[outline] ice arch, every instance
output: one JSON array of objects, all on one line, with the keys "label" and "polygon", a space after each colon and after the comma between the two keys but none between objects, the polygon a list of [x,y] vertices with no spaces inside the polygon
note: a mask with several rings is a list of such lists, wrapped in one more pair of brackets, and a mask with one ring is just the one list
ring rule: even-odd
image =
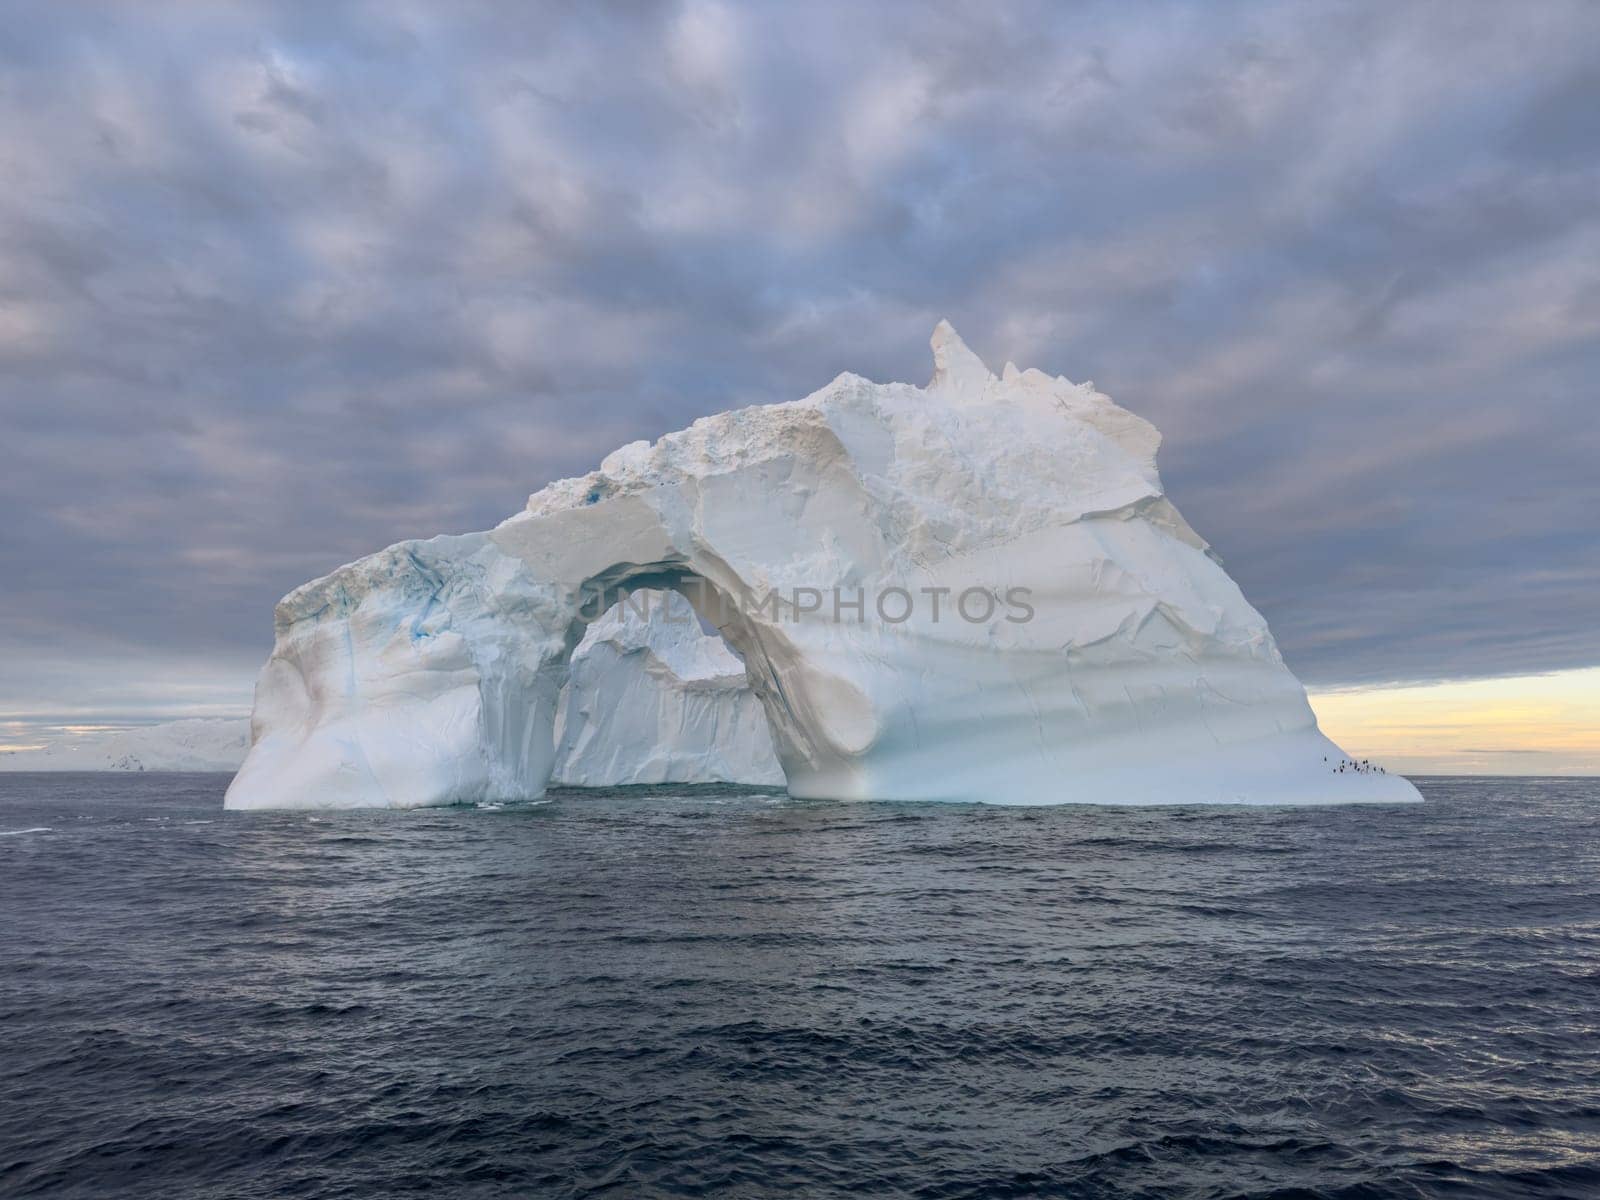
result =
[{"label": "ice arch", "polygon": [[732,783],[769,787],[784,784],[763,710],[748,685],[745,664],[716,632],[705,630],[688,602],[675,592],[642,591],[632,595],[586,627],[583,639],[572,654],[555,721],[555,763],[551,784],[587,787],[673,783]]},{"label": "ice arch", "polygon": [[[672,588],[689,596],[744,658],[792,795],[817,798],[1055,802],[1305,802],[1417,798],[1398,777],[1332,772],[1342,753],[1319,733],[1301,687],[1284,665],[1264,622],[1164,495],[1155,466],[1157,431],[1092,388],[1009,366],[997,379],[943,322],[934,333],[935,376],[926,389],[844,375],[803,401],[719,413],[656,442],[625,445],[587,476],[552,483],[494,531],[401,543],[296,589],[277,606],[275,647],[258,683],[250,754],[227,794],[229,807],[424,805],[539,796],[551,776],[553,714],[584,611],[601,611],[625,588]],[[954,597],[972,591],[1027,595],[1026,610],[997,605],[978,621],[952,611]]]},{"label": "ice arch", "polygon": [[[399,544],[292,592],[277,608],[277,644],[257,686],[252,750],[229,790],[229,807],[421,805],[538,796],[549,781],[555,758],[553,725],[570,655],[583,635],[587,619],[610,608],[625,592],[659,588],[682,594],[742,657],[787,776],[859,748],[859,734],[844,724],[864,706],[792,642],[768,590],[759,593],[709,557],[700,571],[673,554],[665,527],[642,502],[622,498],[608,509],[623,521],[624,539],[608,540],[595,527],[609,511],[597,501],[562,511],[528,529],[513,520],[492,532]],[[774,614],[764,623],[748,615],[759,606]],[[827,713],[816,710],[833,696],[843,700]]]}]

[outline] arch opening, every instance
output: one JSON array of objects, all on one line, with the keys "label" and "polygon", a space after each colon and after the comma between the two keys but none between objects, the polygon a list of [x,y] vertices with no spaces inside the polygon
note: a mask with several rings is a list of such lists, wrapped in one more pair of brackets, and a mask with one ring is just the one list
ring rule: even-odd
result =
[{"label": "arch opening", "polygon": [[700,616],[680,591],[633,586],[596,618],[584,611],[583,636],[570,656],[554,719],[552,786],[605,787],[636,785],[720,783],[781,787],[787,782],[777,758],[765,710],[749,683],[745,661],[714,626]]},{"label": "arch opening", "polygon": [[[779,680],[779,673],[759,626],[747,617],[740,596],[682,562],[662,561],[650,563],[617,563],[586,578],[575,590],[577,606],[564,634],[562,697],[554,717],[551,783],[573,782],[567,767],[578,745],[568,717],[572,707],[572,656],[591,630],[621,613],[634,613],[639,620],[623,644],[661,636],[660,627],[650,625],[675,611],[682,617],[682,606],[665,598],[676,597],[686,604],[695,635],[710,642],[743,670],[737,697],[725,695],[697,706],[701,716],[731,717],[729,734],[745,745],[719,747],[722,773],[729,776],[725,781],[783,785],[788,781],[785,761],[805,740]],[[729,692],[732,687],[703,673],[692,681],[708,693]],[[749,705],[754,702],[762,720],[759,729],[751,729]],[[680,664],[703,669],[716,665],[714,651],[697,664]],[[583,687],[592,682],[581,678],[576,682]],[[709,712],[719,707],[728,711],[718,714]],[[655,761],[659,767],[667,748]]]}]

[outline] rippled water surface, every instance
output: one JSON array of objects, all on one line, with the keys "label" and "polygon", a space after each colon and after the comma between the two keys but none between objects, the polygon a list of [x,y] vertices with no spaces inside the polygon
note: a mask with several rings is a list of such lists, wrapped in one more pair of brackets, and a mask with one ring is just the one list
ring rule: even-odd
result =
[{"label": "rippled water surface", "polygon": [[0,1194],[115,1197],[670,1196],[1579,1196],[1600,1194],[1600,784],[1592,780],[1424,780],[1427,805],[1374,809],[1027,809],[813,804],[736,788],[563,792],[531,807],[408,813],[223,814],[224,776],[0,776]]}]

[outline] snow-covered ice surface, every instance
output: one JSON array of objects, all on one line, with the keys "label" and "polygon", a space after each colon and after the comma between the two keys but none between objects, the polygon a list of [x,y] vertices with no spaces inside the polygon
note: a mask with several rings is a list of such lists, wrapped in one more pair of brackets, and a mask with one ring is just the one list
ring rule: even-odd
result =
[{"label": "snow-covered ice surface", "polygon": [[[719,413],[654,442],[625,445],[587,476],[552,483],[493,531],[400,543],[296,589],[277,606],[275,648],[257,683],[252,749],[227,795],[230,808],[395,806],[539,797],[556,766],[555,719],[570,655],[585,633],[581,612],[604,610],[626,588],[680,588],[742,658],[792,795],[817,798],[1062,803],[1315,803],[1419,799],[1399,776],[1333,770],[1345,755],[1319,732],[1302,688],[1284,664],[1265,623],[1163,493],[1155,462],[1158,432],[1092,388],[1010,365],[996,378],[944,322],[933,333],[935,376],[926,388],[845,375],[801,401]],[[1025,595],[1031,618],[1005,603],[968,621],[951,604],[970,589]],[[772,593],[798,600],[805,589],[867,599],[863,610],[772,606]]]},{"label": "snow-covered ice surface", "polygon": [[179,771],[230,772],[238,769],[250,746],[250,724],[248,720],[196,718],[112,731],[82,733],[37,749],[0,753],[0,771]]},{"label": "snow-covered ice surface", "polygon": [[614,607],[590,625],[570,661],[568,682],[561,696],[555,722],[556,758],[551,783],[587,787],[672,783],[740,783],[781,786],[784,781],[760,702],[748,685],[745,666],[717,635],[704,632],[689,602],[680,593],[645,590]]}]

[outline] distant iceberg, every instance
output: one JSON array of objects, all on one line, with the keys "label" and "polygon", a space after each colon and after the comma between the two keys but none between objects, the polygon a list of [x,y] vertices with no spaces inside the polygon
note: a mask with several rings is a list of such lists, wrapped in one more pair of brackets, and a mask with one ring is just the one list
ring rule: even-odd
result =
[{"label": "distant iceberg", "polygon": [[242,762],[250,745],[250,723],[247,719],[196,718],[114,730],[88,732],[61,739],[40,748],[0,753],[0,771],[167,771],[234,772]]},{"label": "distant iceberg", "polygon": [[[1347,757],[1325,737],[1262,619],[1161,490],[1156,429],[1087,385],[1008,365],[996,378],[945,322],[933,334],[935,373],[927,388],[842,375],[803,401],[722,412],[658,440],[625,445],[587,476],[552,483],[493,531],[400,543],[296,589],[277,605],[275,648],[257,683],[251,751],[228,792],[229,808],[414,806],[538,797],[560,769],[584,777],[668,775],[685,768],[664,746],[673,729],[716,730],[719,755],[740,766],[755,761],[737,705],[691,703],[693,676],[651,667],[668,692],[657,695],[608,672],[618,659],[650,660],[631,631],[613,626],[589,675],[570,666],[591,621],[630,591],[678,591],[741,660],[789,792],[797,797],[1013,803],[1331,803],[1420,799],[1404,778],[1336,769]],[[569,672],[582,684],[561,709]]]}]

